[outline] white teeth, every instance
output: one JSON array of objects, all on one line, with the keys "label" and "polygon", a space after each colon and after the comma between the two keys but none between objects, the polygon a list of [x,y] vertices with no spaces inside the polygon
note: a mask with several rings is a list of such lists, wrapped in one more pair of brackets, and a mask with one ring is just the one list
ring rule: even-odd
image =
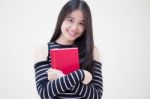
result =
[{"label": "white teeth", "polygon": [[75,36],[76,34],[77,33],[70,32],[68,33],[72,36]]},{"label": "white teeth", "polygon": [[70,34],[75,34],[77,33],[70,32]]}]

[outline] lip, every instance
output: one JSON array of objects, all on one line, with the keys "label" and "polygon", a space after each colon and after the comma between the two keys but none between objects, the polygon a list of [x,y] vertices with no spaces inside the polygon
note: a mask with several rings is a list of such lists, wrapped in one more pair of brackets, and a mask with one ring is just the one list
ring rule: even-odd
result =
[{"label": "lip", "polygon": [[72,37],[76,37],[77,33],[72,32],[68,32],[68,34]]}]

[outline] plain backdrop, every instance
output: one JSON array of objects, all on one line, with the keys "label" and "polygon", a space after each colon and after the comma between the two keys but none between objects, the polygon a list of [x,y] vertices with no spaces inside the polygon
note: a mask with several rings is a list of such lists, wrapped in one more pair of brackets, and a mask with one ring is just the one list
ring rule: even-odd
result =
[{"label": "plain backdrop", "polygon": [[[95,43],[99,48],[101,53],[103,66],[102,71],[103,71],[104,89],[103,99],[150,99],[150,51],[150,0],[86,0],[91,9],[93,20],[93,24]],[[37,93],[34,80],[33,55],[35,48],[40,44],[46,43],[49,41],[54,30],[57,18],[59,12],[62,7],[68,0],[0,0],[0,99],[40,99]]]}]

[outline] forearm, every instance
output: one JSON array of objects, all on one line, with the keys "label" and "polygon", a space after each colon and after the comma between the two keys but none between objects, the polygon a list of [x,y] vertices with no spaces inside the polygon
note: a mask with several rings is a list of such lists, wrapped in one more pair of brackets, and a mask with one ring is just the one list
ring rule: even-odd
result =
[{"label": "forearm", "polygon": [[53,80],[49,81],[47,76],[46,72],[50,66],[50,65],[45,62],[45,63],[40,64],[40,63],[34,65],[36,65],[35,67],[36,79],[37,89],[39,94],[42,98],[47,97],[54,97],[66,91],[71,89],[72,88],[78,83],[82,81],[84,77],[84,74],[82,70],[80,69],[65,76],[63,76],[55,80]]},{"label": "forearm", "polygon": [[88,84],[86,85],[81,83],[77,83],[79,84],[76,84],[74,88],[72,89],[72,93],[73,92],[78,95],[86,99],[101,99],[102,95],[102,88],[100,85],[99,87],[94,85],[95,84]]},{"label": "forearm", "polygon": [[101,68],[101,64],[97,63],[99,64],[95,63],[93,77],[92,81],[88,84],[87,85],[82,83],[79,83],[74,86],[71,90],[76,94],[84,98],[89,99],[101,99],[103,91],[103,84],[102,75]]}]

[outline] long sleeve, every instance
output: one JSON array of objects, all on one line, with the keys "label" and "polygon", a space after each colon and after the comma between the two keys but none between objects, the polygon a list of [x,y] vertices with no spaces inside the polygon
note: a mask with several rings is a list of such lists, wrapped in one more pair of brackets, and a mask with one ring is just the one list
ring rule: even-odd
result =
[{"label": "long sleeve", "polygon": [[49,81],[48,78],[47,74],[47,70],[48,70],[50,66],[48,61],[41,61],[43,62],[39,62],[34,65],[35,73],[35,75],[36,85],[38,93],[42,99],[51,99],[51,98],[56,96],[68,90],[69,90],[74,87],[77,83],[81,82],[84,78],[84,72],[80,69],[60,78],[57,78],[59,79]]},{"label": "long sleeve", "polygon": [[72,89],[73,92],[78,95],[82,97],[82,98],[89,99],[101,99],[103,91],[103,86],[102,73],[101,68],[102,64],[98,62],[94,61],[93,69],[94,73],[93,71],[93,77],[92,81],[88,84],[87,85],[80,83],[76,84]]}]

